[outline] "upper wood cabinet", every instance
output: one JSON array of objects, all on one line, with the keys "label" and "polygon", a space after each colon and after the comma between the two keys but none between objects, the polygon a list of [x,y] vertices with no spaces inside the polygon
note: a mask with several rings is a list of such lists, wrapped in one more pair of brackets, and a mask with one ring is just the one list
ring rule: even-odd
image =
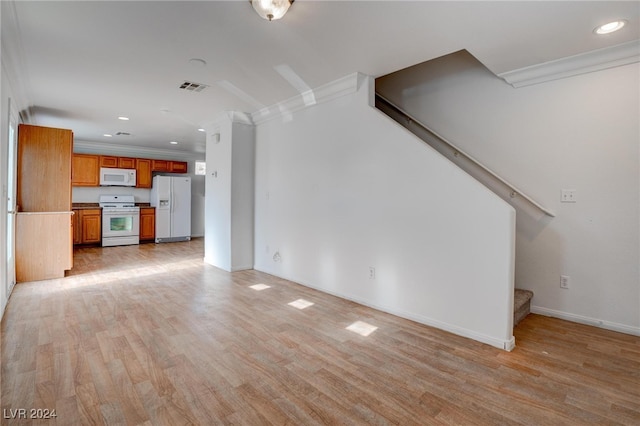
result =
[{"label": "upper wood cabinet", "polygon": [[187,162],[174,161],[170,161],[169,170],[169,172],[176,173],[187,173]]},{"label": "upper wood cabinet", "polygon": [[187,173],[188,167],[187,162],[168,160],[152,160],[152,171],[157,172],[180,173]]},{"label": "upper wood cabinet", "polygon": [[136,169],[136,158],[125,157],[111,156],[100,156],[100,167],[111,168]]},{"label": "upper wood cabinet", "polygon": [[118,157],[118,168],[129,169],[135,169],[136,167],[136,158],[122,157]]},{"label": "upper wood cabinet", "polygon": [[118,157],[114,156],[100,156],[100,167],[109,168],[118,168]]},{"label": "upper wood cabinet", "polygon": [[151,188],[152,184],[152,172],[177,173],[187,173],[188,169],[188,163],[183,161],[164,160],[111,156],[92,154],[73,154],[73,167],[72,182],[73,186],[99,186],[100,174],[100,168],[113,168],[136,169],[137,178],[136,187],[143,188]]},{"label": "upper wood cabinet", "polygon": [[73,154],[72,159],[72,186],[99,186],[100,156],[87,154]]},{"label": "upper wood cabinet", "polygon": [[167,160],[154,160],[156,159],[152,160],[152,171],[155,172],[168,172],[169,170],[169,161]]},{"label": "upper wood cabinet", "polygon": [[72,130],[51,128],[20,124],[18,131],[17,200],[19,211],[28,212],[59,212],[71,210],[71,176],[73,141],[73,134]]},{"label": "upper wood cabinet", "polygon": [[137,181],[136,183],[136,187],[145,188],[151,188],[152,184],[152,160],[146,159],[136,159],[136,177]]}]

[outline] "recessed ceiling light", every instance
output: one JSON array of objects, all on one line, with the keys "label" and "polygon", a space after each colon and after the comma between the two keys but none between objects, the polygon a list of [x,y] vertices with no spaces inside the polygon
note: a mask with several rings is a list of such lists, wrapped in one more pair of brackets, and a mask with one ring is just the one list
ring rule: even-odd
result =
[{"label": "recessed ceiling light", "polygon": [[618,21],[609,22],[609,23],[601,25],[594,29],[594,33],[601,35],[608,34],[617,31],[621,29],[625,26],[626,22],[626,21],[622,20],[618,20]]},{"label": "recessed ceiling light", "polygon": [[111,137],[114,135],[110,134],[103,134],[104,137]]},{"label": "recessed ceiling light", "polygon": [[177,141],[170,141],[170,144],[175,145],[179,144],[178,143]]},{"label": "recessed ceiling light", "polygon": [[198,131],[203,132],[205,132],[205,129],[203,128],[199,128]]},{"label": "recessed ceiling light", "polygon": [[118,119],[120,120],[127,121],[130,119],[127,117],[123,116],[119,116]]}]

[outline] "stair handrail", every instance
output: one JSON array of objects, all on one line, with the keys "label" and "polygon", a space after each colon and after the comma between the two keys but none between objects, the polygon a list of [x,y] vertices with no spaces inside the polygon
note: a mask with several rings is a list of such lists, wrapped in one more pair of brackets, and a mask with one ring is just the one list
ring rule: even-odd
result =
[{"label": "stair handrail", "polygon": [[411,115],[382,95],[376,92],[375,97],[381,100],[406,118],[408,123],[417,125],[427,132],[443,142],[453,149],[455,158],[461,155],[500,182],[511,190],[510,197],[514,198],[519,195],[520,196],[548,216],[555,217],[555,213],[546,208],[523,192],[518,188],[500,176],[476,159],[436,132],[429,128]]}]

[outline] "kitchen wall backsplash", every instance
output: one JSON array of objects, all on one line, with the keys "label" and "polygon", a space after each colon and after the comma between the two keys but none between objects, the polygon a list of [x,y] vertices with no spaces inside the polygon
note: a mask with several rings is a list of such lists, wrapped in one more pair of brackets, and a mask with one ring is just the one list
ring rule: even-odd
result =
[{"label": "kitchen wall backsplash", "polygon": [[150,202],[150,189],[130,187],[118,187],[107,186],[103,187],[72,187],[72,203],[97,203],[100,195],[134,195],[136,203],[141,202],[146,203]]}]

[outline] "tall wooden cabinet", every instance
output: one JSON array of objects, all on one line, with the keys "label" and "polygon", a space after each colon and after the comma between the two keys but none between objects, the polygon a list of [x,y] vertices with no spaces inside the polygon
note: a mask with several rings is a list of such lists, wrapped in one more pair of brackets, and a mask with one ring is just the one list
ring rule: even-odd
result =
[{"label": "tall wooden cabinet", "polygon": [[18,130],[18,138],[17,197],[18,211],[16,219],[16,281],[21,282],[63,277],[65,270],[71,269],[73,264],[73,236],[71,202],[71,178],[73,139],[73,134],[71,130],[51,128],[20,124]]},{"label": "tall wooden cabinet", "polygon": [[18,138],[17,197],[18,211],[35,212],[71,211],[72,199],[71,176],[73,139],[72,131],[64,129],[58,129],[21,124],[18,130]]}]

